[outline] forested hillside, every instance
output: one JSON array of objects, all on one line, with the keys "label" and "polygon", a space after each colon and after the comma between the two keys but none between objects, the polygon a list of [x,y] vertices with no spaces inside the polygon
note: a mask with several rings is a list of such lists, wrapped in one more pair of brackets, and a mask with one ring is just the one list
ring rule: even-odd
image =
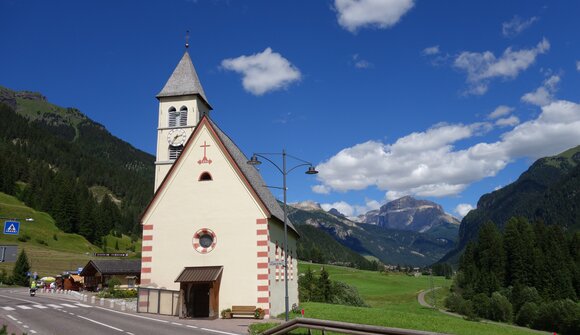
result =
[{"label": "forested hillside", "polygon": [[513,218],[507,221],[503,234],[491,221],[482,226],[477,240],[468,244],[460,262],[459,272],[455,278],[455,292],[448,300],[448,308],[471,317],[475,316],[499,321],[514,322],[520,325],[546,330],[556,330],[565,334],[578,334],[580,330],[580,306],[577,301],[580,294],[580,233],[566,234],[561,224],[548,226],[541,222],[531,224],[524,218]]},{"label": "forested hillside", "polygon": [[110,232],[140,235],[138,217],[153,194],[153,167],[154,157],[135,148],[110,134],[103,126],[92,121],[77,110],[62,108],[51,104],[34,94],[19,94],[0,87],[1,102],[0,108],[0,191],[17,197],[33,208],[47,212],[55,219],[57,227],[67,233],[78,233],[97,245],[101,245],[101,238]]},{"label": "forested hillside", "polygon": [[477,208],[469,212],[462,221],[460,226],[458,247],[443,258],[443,261],[456,262],[460,254],[467,244],[477,238],[481,226],[489,220],[502,229],[511,217],[524,217],[531,221],[541,220],[549,225],[559,225],[570,231],[578,231],[580,227],[580,145],[555,156],[542,158],[537,161],[513,183],[491,193],[483,195],[478,202]]}]

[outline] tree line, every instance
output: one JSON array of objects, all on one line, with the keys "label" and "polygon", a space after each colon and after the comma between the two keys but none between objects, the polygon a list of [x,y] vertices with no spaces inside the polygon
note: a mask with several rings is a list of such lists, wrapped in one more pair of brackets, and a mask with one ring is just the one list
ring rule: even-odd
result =
[{"label": "tree line", "polygon": [[454,279],[452,291],[446,302],[448,308],[472,318],[482,318],[507,322],[514,322],[519,325],[547,331],[557,331],[563,334],[580,334],[580,305],[578,301],[580,294],[580,233],[566,233],[561,225],[545,225],[542,221],[531,224],[524,218],[510,218],[501,233],[493,222],[488,222],[482,226],[477,240],[468,244],[460,260],[459,270]]},{"label": "tree line", "polygon": [[[32,122],[17,114],[8,106],[0,104],[0,116],[3,121],[0,125],[0,191],[15,196],[31,207],[49,213],[55,220],[57,227],[65,232],[80,234],[93,243],[100,244],[101,238],[111,232],[130,234],[136,236],[140,235],[139,216],[151,197],[153,186],[153,157],[137,150],[109,134],[103,127],[88,120],[76,126],[80,134],[71,141],[69,133],[73,126],[53,125],[38,121]],[[106,187],[122,201],[116,203],[108,194],[97,200],[90,188],[97,185]]]}]

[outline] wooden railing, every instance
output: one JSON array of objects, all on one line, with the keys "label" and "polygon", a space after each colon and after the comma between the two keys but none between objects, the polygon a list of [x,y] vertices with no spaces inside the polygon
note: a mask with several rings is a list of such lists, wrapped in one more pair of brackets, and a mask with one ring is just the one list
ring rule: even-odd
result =
[{"label": "wooden railing", "polygon": [[305,328],[309,330],[313,329],[322,331],[323,335],[328,331],[329,332],[357,335],[365,335],[369,334],[374,335],[448,335],[448,334],[398,328],[381,327],[369,325],[357,324],[336,321],[322,320],[306,318],[297,318],[265,331],[261,335],[279,335],[286,334],[291,331],[300,328]]}]

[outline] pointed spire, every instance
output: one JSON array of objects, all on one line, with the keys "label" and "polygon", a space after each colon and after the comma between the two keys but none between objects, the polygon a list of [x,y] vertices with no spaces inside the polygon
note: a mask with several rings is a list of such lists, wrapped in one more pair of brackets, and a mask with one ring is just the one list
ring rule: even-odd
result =
[{"label": "pointed spire", "polygon": [[156,98],[173,96],[194,95],[199,95],[208,106],[211,110],[212,109],[208,102],[201,84],[189,54],[186,50],[182,58],[173,72],[171,76],[161,91]]}]

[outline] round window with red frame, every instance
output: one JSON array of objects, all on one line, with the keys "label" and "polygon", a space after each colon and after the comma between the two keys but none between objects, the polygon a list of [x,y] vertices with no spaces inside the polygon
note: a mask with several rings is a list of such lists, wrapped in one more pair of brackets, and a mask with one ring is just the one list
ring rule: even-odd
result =
[{"label": "round window with red frame", "polygon": [[193,246],[196,251],[203,254],[211,252],[215,247],[217,242],[217,238],[215,234],[212,230],[205,228],[199,230],[194,234],[193,239]]}]

